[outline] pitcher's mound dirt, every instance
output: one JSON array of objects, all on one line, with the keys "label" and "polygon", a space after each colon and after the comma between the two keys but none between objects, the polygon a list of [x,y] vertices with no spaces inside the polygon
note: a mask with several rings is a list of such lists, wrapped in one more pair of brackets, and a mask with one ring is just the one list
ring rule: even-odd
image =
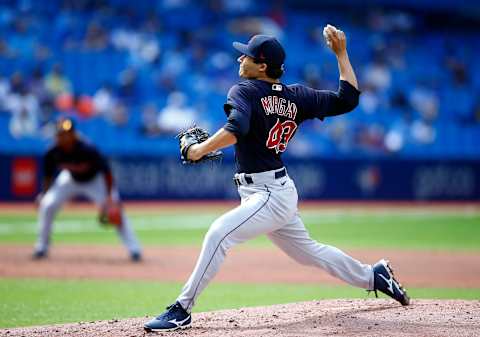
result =
[{"label": "pitcher's mound dirt", "polygon": [[70,337],[88,336],[92,337],[175,336],[211,336],[234,337],[259,336],[374,336],[382,337],[393,336],[451,337],[462,336],[480,336],[480,301],[471,301],[449,300],[444,301],[428,300],[414,300],[410,307],[402,307],[390,300],[378,299],[367,299],[365,300],[329,300],[270,306],[219,311],[193,314],[193,328],[176,332],[154,333],[145,333],[142,327],[147,318],[102,321],[86,323],[82,322],[71,324],[46,327],[35,327],[0,330],[0,336],[49,337],[47,336]]}]

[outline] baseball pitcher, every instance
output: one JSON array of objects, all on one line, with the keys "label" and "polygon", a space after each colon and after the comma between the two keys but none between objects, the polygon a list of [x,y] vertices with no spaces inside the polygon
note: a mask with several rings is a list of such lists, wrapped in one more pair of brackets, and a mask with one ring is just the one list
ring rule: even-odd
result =
[{"label": "baseball pitcher", "polygon": [[165,312],[145,324],[146,331],[165,331],[188,327],[191,323],[191,310],[201,292],[218,272],[228,250],[235,245],[264,234],[277,246],[293,259],[301,264],[315,266],[354,286],[368,290],[383,292],[404,305],[409,305],[409,298],[405,290],[395,278],[387,261],[383,259],[373,266],[360,262],[334,247],[318,243],[310,237],[299,215],[297,206],[298,200],[297,190],[282,161],[281,156],[303,121],[314,118],[323,119],[347,113],[358,105],[359,95],[357,80],[348,57],[345,33],[328,24],[323,31],[327,43],[337,57],[340,76],[339,88],[336,92],[313,89],[300,84],[286,85],[279,80],[284,71],[285,51],[280,43],[273,37],[262,35],[253,36],[247,44],[234,42],[232,46],[242,54],[239,58],[239,76],[246,80],[230,88],[224,109],[228,117],[226,125],[202,143],[188,131],[181,135],[180,143],[182,156],[188,162],[202,161],[226,146],[235,145],[235,155],[237,170],[234,180],[241,198],[241,204],[217,219],[211,226],[205,237],[200,255],[194,270],[174,304],[170,305]]}]

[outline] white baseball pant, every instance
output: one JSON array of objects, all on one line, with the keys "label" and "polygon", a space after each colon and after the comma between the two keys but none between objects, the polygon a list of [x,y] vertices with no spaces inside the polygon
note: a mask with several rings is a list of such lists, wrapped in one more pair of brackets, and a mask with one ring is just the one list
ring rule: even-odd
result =
[{"label": "white baseball pant", "polygon": [[292,258],[301,264],[315,266],[325,270],[330,274],[354,286],[366,289],[373,290],[373,273],[371,265],[363,264],[334,247],[321,244],[312,239],[306,229],[299,215],[297,206],[298,196],[294,182],[287,175],[275,180],[275,170],[247,175],[253,180],[253,184],[246,184],[245,174],[238,174],[234,176],[242,182],[238,189],[242,204],[218,218],[211,226],[204,239],[202,249],[194,270],[177,300],[185,310],[190,312],[199,295],[217,273],[225,257],[227,250],[234,246],[263,234],[267,234],[271,241]]},{"label": "white baseball pant", "polygon": [[[57,212],[64,203],[76,196],[83,196],[94,202],[98,207],[102,207],[108,198],[106,185],[103,173],[99,173],[89,181],[85,182],[79,182],[75,181],[68,170],[62,170],[41,200],[39,207],[39,218],[38,222],[39,230],[38,239],[35,248],[36,251],[44,251],[48,250],[51,231],[54,217]],[[141,248],[137,239],[125,214],[122,212],[123,222],[121,227],[117,229],[120,237],[130,254],[141,252]],[[120,201],[118,191],[114,188],[111,193],[113,201]]]}]

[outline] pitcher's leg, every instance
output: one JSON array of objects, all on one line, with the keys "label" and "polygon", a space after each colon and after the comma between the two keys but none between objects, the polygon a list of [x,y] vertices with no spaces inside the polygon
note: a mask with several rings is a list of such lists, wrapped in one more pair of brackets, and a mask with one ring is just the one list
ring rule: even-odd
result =
[{"label": "pitcher's leg", "polygon": [[270,221],[271,215],[267,206],[270,199],[270,193],[258,193],[253,195],[246,201],[236,208],[223,215],[214,222],[205,237],[200,255],[198,259],[194,270],[177,300],[185,310],[190,311],[200,293],[204,289],[217,273],[225,257],[227,250],[236,244],[240,243],[257,236],[271,231],[275,229],[275,225]]},{"label": "pitcher's leg", "polygon": [[288,225],[268,234],[270,240],[292,258],[301,264],[315,266],[323,269],[332,275],[354,286],[366,289],[373,289],[373,271],[370,265],[362,263],[348,255],[339,249],[332,246],[321,244],[311,238],[299,216],[296,216],[293,222]]},{"label": "pitcher's leg", "polygon": [[[122,209],[122,225],[116,228],[119,236],[133,259],[137,257],[140,258],[141,251],[141,247],[137,238],[133,230],[130,222],[124,211]],[[99,173],[92,181],[82,186],[83,193],[91,200],[94,201],[99,208],[103,206],[107,199],[107,190],[103,174]],[[118,202],[121,200],[117,189],[114,188],[111,193],[112,200]]]},{"label": "pitcher's leg", "polygon": [[35,248],[35,254],[41,255],[46,253],[49,247],[50,236],[55,215],[64,202],[70,199],[76,192],[76,187],[75,183],[68,172],[64,171],[59,174],[54,183],[42,198],[40,202],[38,213],[38,236]]}]

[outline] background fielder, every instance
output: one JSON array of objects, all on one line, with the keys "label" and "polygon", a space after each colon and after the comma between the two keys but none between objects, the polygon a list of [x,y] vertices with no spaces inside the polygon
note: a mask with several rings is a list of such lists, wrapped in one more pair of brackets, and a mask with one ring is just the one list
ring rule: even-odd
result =
[{"label": "background fielder", "polygon": [[301,85],[284,85],[279,80],[283,73],[284,49],[275,38],[263,35],[255,35],[247,45],[235,41],[234,48],[241,52],[239,75],[247,80],[230,88],[225,109],[228,119],[224,127],[206,141],[198,144],[191,144],[191,138],[184,136],[181,140],[181,151],[183,156],[193,161],[200,160],[213,151],[234,144],[237,169],[234,179],[241,198],[241,205],[218,218],[211,226],[205,237],[200,255],[194,270],[177,299],[164,313],[148,322],[144,326],[147,331],[160,331],[190,327],[192,307],[200,294],[217,273],[229,249],[233,246],[266,233],[271,241],[297,262],[318,267],[354,286],[374,291],[380,290],[406,306],[410,302],[404,288],[393,277],[393,271],[384,259],[373,266],[359,262],[335,247],[321,244],[311,238],[298,213],[298,197],[295,185],[288,175],[281,158],[298,127],[304,120],[316,118],[322,119],[352,111],[358,104],[359,94],[357,80],[347,54],[345,33],[329,25],[323,30],[327,43],[337,56],[340,75],[340,84],[337,92],[315,90]]},{"label": "background fielder", "polygon": [[[101,211],[100,219],[106,222],[110,220],[117,230],[133,261],[139,261],[141,257],[141,248],[128,220],[121,208],[119,194],[114,184],[112,174],[108,163],[93,146],[81,140],[76,131],[72,120],[68,119],[58,121],[57,128],[56,143],[44,156],[44,169],[43,192],[38,196],[39,206],[38,218],[39,228],[39,233],[33,256],[35,259],[45,258],[48,252],[53,221],[56,213],[65,202],[77,196],[83,196],[94,202]],[[54,179],[56,171],[60,172]]]}]

